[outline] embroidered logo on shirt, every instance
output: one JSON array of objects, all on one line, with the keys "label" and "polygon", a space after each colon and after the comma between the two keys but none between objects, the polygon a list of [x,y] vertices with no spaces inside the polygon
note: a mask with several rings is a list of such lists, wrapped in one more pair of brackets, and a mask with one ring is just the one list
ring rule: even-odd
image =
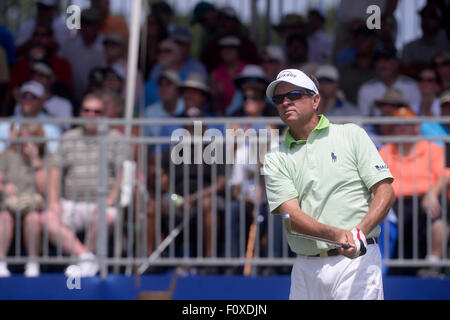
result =
[{"label": "embroidered logo on shirt", "polygon": [[379,171],[388,169],[388,167],[385,163],[384,165],[375,165],[375,168]]},{"label": "embroidered logo on shirt", "polygon": [[331,152],[332,163],[333,162],[337,162],[337,156],[333,153],[335,152]]}]

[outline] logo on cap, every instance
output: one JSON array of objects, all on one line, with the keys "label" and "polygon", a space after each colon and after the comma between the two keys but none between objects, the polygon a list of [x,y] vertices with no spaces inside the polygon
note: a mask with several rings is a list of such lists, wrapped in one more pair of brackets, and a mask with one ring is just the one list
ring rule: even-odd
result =
[{"label": "logo on cap", "polygon": [[297,78],[297,75],[293,74],[291,71],[287,70],[282,72],[278,75],[277,80],[281,78],[288,77]]}]

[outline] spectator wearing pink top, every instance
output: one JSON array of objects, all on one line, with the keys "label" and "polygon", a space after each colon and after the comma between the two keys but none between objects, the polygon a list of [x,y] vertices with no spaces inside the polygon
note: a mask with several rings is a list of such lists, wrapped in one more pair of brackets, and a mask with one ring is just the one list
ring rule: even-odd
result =
[{"label": "spectator wearing pink top", "polygon": [[236,89],[233,80],[237,75],[239,75],[247,64],[247,63],[240,59],[240,49],[242,44],[240,39],[234,36],[225,36],[219,41],[221,64],[217,68],[212,71],[211,80],[211,84],[213,96],[213,102],[216,110],[220,113],[224,114],[227,108],[230,104]]}]

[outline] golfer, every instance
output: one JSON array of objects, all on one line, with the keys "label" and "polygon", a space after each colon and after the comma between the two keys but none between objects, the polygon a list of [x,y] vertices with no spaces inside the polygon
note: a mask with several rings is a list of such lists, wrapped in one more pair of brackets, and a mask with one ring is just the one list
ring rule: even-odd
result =
[{"label": "golfer", "polygon": [[267,88],[266,94],[276,105],[281,119],[289,128],[286,134],[285,143],[267,153],[265,160],[265,176],[268,202],[272,213],[289,213],[291,230],[299,233],[350,244],[348,249],[338,248],[321,241],[310,240],[288,235],[289,246],[297,255],[291,274],[290,299],[383,299],[383,290],[381,266],[381,254],[378,246],[379,226],[394,202],[394,193],[391,185],[393,178],[374,145],[364,130],[354,124],[332,125],[325,116],[317,114],[320,100],[317,80],[295,68],[281,71],[276,79]]}]

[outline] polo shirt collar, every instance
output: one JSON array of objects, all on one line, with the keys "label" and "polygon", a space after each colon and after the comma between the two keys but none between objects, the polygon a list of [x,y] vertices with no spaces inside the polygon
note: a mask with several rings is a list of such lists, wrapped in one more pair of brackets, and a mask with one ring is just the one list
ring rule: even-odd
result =
[{"label": "polo shirt collar", "polygon": [[[311,134],[316,131],[319,131],[327,128],[331,125],[330,124],[329,120],[323,115],[319,115],[319,122],[316,127],[312,130]],[[290,133],[289,129],[286,134],[285,140],[285,144],[288,149],[290,149],[293,143],[294,144],[302,144],[306,143],[306,140],[295,140]]]}]

